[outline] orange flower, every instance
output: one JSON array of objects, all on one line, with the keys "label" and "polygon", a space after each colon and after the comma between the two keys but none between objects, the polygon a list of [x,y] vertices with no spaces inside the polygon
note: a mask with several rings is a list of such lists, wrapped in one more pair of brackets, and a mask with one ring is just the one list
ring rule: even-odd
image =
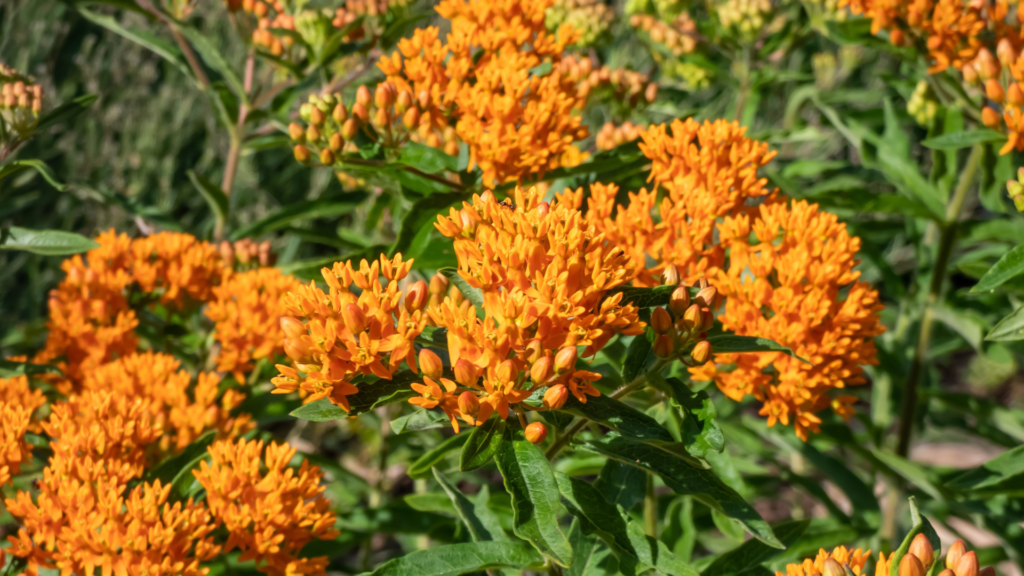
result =
[{"label": "orange flower", "polygon": [[[734,369],[719,372],[713,363],[691,370],[696,379],[712,380],[728,396],[736,401],[751,393],[764,404],[761,414],[767,417],[769,426],[792,421],[797,435],[806,440],[808,430],[817,431],[820,420],[814,413],[829,407],[847,419],[854,397],[840,396],[830,400],[828,391],[864,383],[862,365],[876,363],[873,337],[885,331],[877,316],[882,307],[876,291],[858,280],[855,256],[860,246],[859,238],[851,237],[835,215],[819,211],[818,205],[796,200],[790,204],[762,205],[760,217],[752,223],[746,214],[727,218],[718,226],[722,247],[729,251],[729,265],[710,278],[726,300],[725,313],[719,316],[723,328],[741,335],[766,337],[791,348],[814,365],[807,364],[781,353],[719,354],[716,359],[719,365],[735,365]],[[751,230],[759,243],[750,245]],[[771,364],[775,371],[765,370]]]},{"label": "orange flower", "polygon": [[[301,392],[308,402],[326,397],[347,411],[349,407],[347,396],[358,392],[352,380],[359,375],[390,379],[403,361],[415,370],[415,356],[412,343],[425,326],[426,316],[418,309],[411,312],[399,306],[403,295],[397,285],[408,274],[412,262],[403,262],[400,253],[392,261],[382,256],[371,265],[363,259],[357,271],[350,262],[336,263],[332,269],[324,268],[322,273],[329,287],[329,295],[313,284],[300,287],[285,298],[285,312],[306,321],[305,325],[291,318],[291,325],[298,333],[285,339],[284,350],[295,363],[295,368],[283,365],[276,365],[281,374],[272,380],[276,387],[274,393]],[[359,289],[358,295],[350,290],[353,284]],[[386,286],[380,282],[381,274],[386,279]]]},{"label": "orange flower", "polygon": [[0,406],[0,486],[6,484],[11,481],[11,477],[20,473],[22,463],[32,460],[31,446],[25,441],[24,436],[29,427],[31,420],[31,410],[14,404],[5,403]]},{"label": "orange flower", "polygon": [[[816,558],[808,558],[798,564],[788,564],[785,572],[776,571],[776,576],[820,576],[825,574],[825,562],[830,559],[834,559],[840,566],[845,565],[857,576],[866,576],[865,566],[870,558],[871,550],[863,551],[859,548],[855,549],[848,549],[844,546],[839,546],[830,553],[821,548]],[[880,553],[879,558],[875,565],[874,576],[888,576],[888,563],[884,554]]]},{"label": "orange flower", "polygon": [[223,525],[229,532],[225,553],[238,548],[241,552],[240,561],[254,560],[271,574],[325,574],[326,558],[299,559],[298,555],[304,546],[315,539],[331,540],[339,534],[333,528],[335,517],[320,485],[322,474],[318,467],[312,466],[305,459],[298,471],[288,466],[297,451],[286,445],[272,443],[266,446],[265,455],[263,441],[216,442],[209,449],[211,463],[204,462],[194,474],[207,492],[206,503],[218,525]]},{"label": "orange flower", "polygon": [[284,334],[280,326],[280,319],[284,314],[283,295],[298,288],[301,284],[292,277],[282,274],[277,268],[260,268],[254,270],[226,275],[221,285],[213,289],[213,300],[209,302],[205,314],[216,323],[214,336],[221,345],[217,356],[218,370],[232,373],[239,383],[245,383],[245,373],[254,369],[253,360],[284,354]]},{"label": "orange flower", "polygon": [[[426,391],[450,414],[456,414],[472,426],[484,421],[492,412],[507,418],[510,407],[521,403],[540,387],[562,384],[583,403],[588,395],[600,395],[592,385],[600,375],[576,369],[577,347],[583,347],[583,356],[595,355],[615,334],[639,334],[643,328],[634,306],[621,306],[621,295],[609,295],[608,291],[627,282],[634,267],[620,249],[607,244],[592,224],[586,223],[579,209],[583,191],[558,196],[549,206],[534,188],[525,193],[517,187],[513,201],[498,202],[490,191],[475,197],[460,210],[451,209],[449,217],[440,216],[435,226],[444,235],[453,239],[461,278],[482,292],[484,319],[479,319],[474,305],[449,297],[427,309],[433,324],[447,329],[448,351],[458,384],[479,396],[477,401],[457,402],[455,384],[447,381],[445,392],[430,380],[416,391]],[[423,405],[423,398],[412,402]]]}]

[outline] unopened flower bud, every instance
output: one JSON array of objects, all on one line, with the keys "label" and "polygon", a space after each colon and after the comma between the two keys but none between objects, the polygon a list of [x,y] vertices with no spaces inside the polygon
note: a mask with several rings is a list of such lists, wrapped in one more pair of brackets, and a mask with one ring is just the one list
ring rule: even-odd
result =
[{"label": "unopened flower bud", "polygon": [[352,141],[355,137],[358,131],[358,126],[354,118],[350,118],[344,122],[341,130],[341,134],[344,139],[348,141]]},{"label": "unopened flower bud", "polygon": [[376,125],[382,127],[387,126],[391,124],[391,119],[387,109],[385,108],[377,108],[374,114],[374,121]]},{"label": "unopened flower bud", "polygon": [[366,106],[360,102],[356,102],[352,108],[352,113],[354,117],[360,121],[366,123],[369,117],[369,113]]},{"label": "unopened flower bud", "polygon": [[442,274],[438,273],[431,278],[429,286],[429,292],[432,294],[437,294],[439,295],[447,293],[450,283],[447,277]]},{"label": "unopened flower bud", "polygon": [[823,564],[822,576],[846,576],[846,573],[841,563],[832,557],[828,557]]},{"label": "unopened flower bud", "polygon": [[908,552],[916,557],[921,563],[925,572],[930,568],[934,561],[934,549],[930,541],[923,533],[919,533],[913,539],[909,548]]},{"label": "unopened flower bud", "polygon": [[340,152],[344,146],[345,141],[344,140],[340,133],[333,133],[328,142],[329,147],[332,151],[336,152]]},{"label": "unopened flower bud", "polygon": [[701,308],[701,331],[707,331],[713,327],[715,318],[713,313],[710,308]]},{"label": "unopened flower bud", "polygon": [[955,574],[953,570],[946,568],[948,569],[944,569],[938,573],[938,576],[955,576]]},{"label": "unopened flower bud", "polygon": [[1005,93],[999,81],[993,78],[986,81],[985,87],[986,89],[986,96],[991,100],[998,103],[1002,103],[1005,98]]},{"label": "unopened flower bud", "polygon": [[980,569],[976,554],[974,551],[970,551],[961,556],[953,570],[954,570],[955,576],[978,576]]},{"label": "unopened flower bud", "polygon": [[365,331],[367,327],[366,322],[366,317],[362,309],[357,305],[351,303],[342,308],[342,317],[346,326],[355,336]]},{"label": "unopened flower bud", "polygon": [[662,284],[668,286],[674,286],[678,285],[680,281],[680,277],[678,269],[675,265],[669,264],[663,272],[661,276]]},{"label": "unopened flower bud", "polygon": [[411,313],[415,311],[422,310],[426,305],[428,298],[427,285],[425,281],[421,280],[416,282],[406,291],[405,304],[406,310]]},{"label": "unopened flower bud", "polygon": [[559,350],[554,361],[555,372],[560,375],[575,369],[578,353],[575,346],[566,346]]},{"label": "unopened flower bud", "polygon": [[704,277],[701,278],[697,280],[697,287],[701,290],[702,290],[709,287],[710,285],[708,280]]},{"label": "unopened flower bud", "polygon": [[696,304],[694,304],[687,308],[682,318],[684,326],[688,329],[691,330],[702,326],[703,322],[700,306]]},{"label": "unopened flower bud", "polygon": [[363,85],[357,89],[356,98],[356,102],[363,105],[364,108],[370,105],[372,98],[369,90],[367,86]]},{"label": "unopened flower bud", "polygon": [[477,416],[480,410],[480,403],[477,395],[469,391],[463,391],[458,398],[458,403],[459,409],[462,414],[475,422]]},{"label": "unopened flower bud", "polygon": [[975,67],[973,63],[968,63],[963,67],[962,72],[965,83],[971,86],[977,85],[980,80],[977,68]]},{"label": "unopened flower bud", "polygon": [[422,348],[418,357],[420,372],[434,380],[438,380],[442,376],[443,370],[443,365],[441,360],[437,354],[426,348]]},{"label": "unopened flower bud", "polygon": [[919,559],[913,554],[909,553],[904,555],[899,565],[898,572],[898,576],[925,576],[925,570],[923,565]]},{"label": "unopened flower bud", "polygon": [[691,353],[691,358],[698,364],[703,364],[709,361],[711,357],[712,348],[709,342],[704,340],[697,343]]},{"label": "unopened flower bud", "polygon": [[982,123],[989,128],[995,129],[999,127],[1001,121],[1001,117],[995,110],[987,106],[982,109]]},{"label": "unopened flower bud", "polygon": [[396,108],[399,113],[404,113],[413,106],[413,98],[411,93],[407,90],[403,90],[398,96],[396,102]]},{"label": "unopened flower bud", "polygon": [[900,47],[904,46],[906,43],[906,39],[905,35],[902,30],[896,29],[892,29],[890,32],[890,41],[893,46]]},{"label": "unopened flower bud", "polygon": [[413,130],[419,124],[420,116],[420,111],[416,108],[410,108],[405,111],[403,118],[403,125],[408,130]]},{"label": "unopened flower bud", "polygon": [[654,102],[657,97],[658,91],[658,85],[653,82],[647,85],[645,92],[645,98],[648,103]]},{"label": "unopened flower bud", "polygon": [[289,135],[292,140],[300,143],[304,140],[305,136],[305,131],[301,125],[297,123],[291,123],[289,126]]},{"label": "unopened flower bud", "polygon": [[672,318],[666,309],[661,307],[656,307],[652,313],[651,322],[651,326],[655,333],[660,334],[666,334],[672,328]]},{"label": "unopened flower bud", "polygon": [[315,125],[309,125],[306,131],[306,139],[311,142],[318,142],[321,136],[321,132],[319,128]]},{"label": "unopened flower bud", "polygon": [[543,355],[543,346],[540,339],[535,338],[527,343],[524,349],[523,357],[530,365],[540,359]]},{"label": "unopened flower bud", "polygon": [[538,216],[542,217],[550,213],[550,204],[547,202],[540,202],[536,208]]},{"label": "unopened flower bud", "polygon": [[[219,247],[219,251],[222,259],[227,266],[232,266],[234,262],[234,251],[232,247],[231,243],[225,240],[226,241],[222,241]],[[73,268],[72,271],[77,271],[77,269]]]},{"label": "unopened flower bud", "polygon": [[287,356],[296,362],[301,363],[308,363],[312,358],[312,349],[308,343],[303,340],[296,338],[285,338],[283,345],[284,352]]},{"label": "unopened flower bud", "polygon": [[549,356],[544,356],[535,361],[531,367],[530,375],[531,379],[534,384],[541,385],[550,380],[553,375],[553,359]]},{"label": "unopened flower bud", "polygon": [[304,164],[309,162],[311,156],[309,150],[304,146],[300,145],[296,145],[293,150],[294,156],[296,160],[300,163]]},{"label": "unopened flower bud", "polygon": [[296,318],[288,316],[284,316],[280,318],[280,325],[287,338],[298,338],[307,334],[306,326]]},{"label": "unopened flower bud", "polygon": [[657,337],[653,345],[653,351],[655,355],[661,358],[666,358],[671,357],[674,353],[674,343],[671,337],[666,334],[662,334]]},{"label": "unopened flower bud", "polygon": [[1006,99],[1009,104],[1016,106],[1024,105],[1024,90],[1022,90],[1019,83],[1013,82],[1009,87],[1006,94]]},{"label": "unopened flower bud", "polygon": [[512,360],[506,360],[500,364],[495,371],[495,374],[499,381],[503,383],[508,382],[512,382],[518,378],[518,371],[515,364]]},{"label": "unopened flower bud", "polygon": [[417,102],[420,108],[426,110],[429,106],[431,101],[429,93],[425,89],[419,93],[417,98]]},{"label": "unopened flower bud", "polygon": [[690,306],[690,298],[688,289],[684,286],[679,286],[671,293],[669,307],[677,316],[687,311]]},{"label": "unopened flower bud", "polygon": [[700,290],[695,298],[696,303],[700,304],[707,307],[714,307],[715,300],[717,296],[717,288],[710,286]]},{"label": "unopened flower bud", "polygon": [[540,444],[546,439],[547,433],[547,428],[543,423],[535,422],[527,426],[525,433],[526,439],[533,444]]},{"label": "unopened flower bud", "polygon": [[1017,60],[1017,56],[1012,44],[1009,39],[1004,37],[997,44],[996,54],[999,61],[1003,66],[1008,67],[1012,65]]},{"label": "unopened flower bud", "polygon": [[986,48],[981,48],[979,51],[975,61],[977,66],[980,77],[984,80],[997,77],[1001,71],[1001,67],[990,51]]},{"label": "unopened flower bud", "polygon": [[569,392],[565,385],[560,384],[549,387],[543,397],[543,404],[547,409],[556,410],[561,408],[567,400]]},{"label": "unopened flower bud", "polygon": [[330,166],[334,164],[335,160],[335,155],[331,149],[325,147],[320,153],[320,160],[322,164],[326,166]]},{"label": "unopened flower bud", "polygon": [[945,566],[947,569],[954,570],[961,557],[966,553],[966,547],[964,541],[959,539],[953,543],[948,550],[945,560]]},{"label": "unopened flower bud", "polygon": [[326,118],[324,113],[317,107],[313,107],[310,113],[310,122],[315,125],[319,126],[323,125]]},{"label": "unopened flower bud", "polygon": [[335,121],[340,125],[344,123],[349,117],[348,111],[344,105],[344,104],[339,102],[334,108],[332,116]]},{"label": "unopened flower bud", "polygon": [[459,359],[453,369],[457,382],[463,386],[472,387],[476,387],[479,374],[477,367],[465,359]]}]

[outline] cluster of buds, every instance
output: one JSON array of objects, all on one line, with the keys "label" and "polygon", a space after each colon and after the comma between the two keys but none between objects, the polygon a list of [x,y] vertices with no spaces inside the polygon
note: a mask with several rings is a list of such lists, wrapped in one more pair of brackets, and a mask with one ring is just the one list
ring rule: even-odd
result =
[{"label": "cluster of buds", "polygon": [[607,36],[614,18],[614,13],[610,6],[599,0],[557,0],[546,12],[545,23],[549,30],[553,32],[558,30],[562,24],[567,23],[571,25],[574,30],[580,32],[580,39],[576,41],[576,46],[587,47],[594,45],[602,36]]},{"label": "cluster of buds", "polygon": [[31,79],[21,75],[15,70],[0,63],[0,94],[2,98],[0,105],[0,115],[11,131],[26,134],[34,128],[42,109],[43,89],[41,85],[31,83]]},{"label": "cluster of buds", "polygon": [[[252,30],[251,35],[253,44],[262,48],[275,57],[284,57],[287,51],[295,45],[295,37],[274,31],[284,30],[298,33],[307,45],[318,51],[324,46],[334,30],[343,28],[356,19],[355,14],[344,14],[341,8],[336,13],[328,9],[306,9],[289,11],[283,0],[227,0],[227,8],[233,12],[241,10],[255,18],[255,25]],[[364,29],[360,27],[347,34],[343,40],[350,41],[364,37]]]},{"label": "cluster of buds", "polygon": [[1024,167],[1018,168],[1018,180],[1011,180],[1007,182],[1008,195],[1014,203],[1016,208],[1019,212],[1024,212],[1024,183]]},{"label": "cluster of buds", "polygon": [[276,256],[272,251],[272,247],[269,240],[258,243],[248,238],[244,238],[233,243],[225,240],[219,246],[219,251],[224,265],[241,269],[247,269],[257,267],[269,267],[274,265],[276,261]]},{"label": "cluster of buds", "polygon": [[317,154],[322,165],[333,166],[344,151],[354,149],[353,141],[361,130],[370,138],[389,148],[399,147],[409,140],[409,131],[419,125],[421,115],[411,93],[407,91],[398,92],[393,83],[384,81],[376,87],[374,94],[365,86],[359,86],[352,107],[346,107],[340,94],[310,95],[309,101],[300,107],[300,116],[307,124],[306,128],[297,122],[289,125],[289,135],[295,143],[294,154],[297,161],[304,164],[310,163],[313,153]]},{"label": "cluster of buds", "polygon": [[1014,149],[1024,150],[1024,88],[1021,83],[1024,82],[1024,58],[1008,39],[1004,38],[998,42],[995,56],[986,48],[981,48],[975,57],[964,65],[961,70],[965,83],[982,91],[986,102],[981,115],[983,124],[990,128],[998,130],[1006,129],[1008,140],[999,152],[1004,155]]},{"label": "cluster of buds", "polygon": [[610,122],[604,124],[596,136],[596,146],[598,150],[610,150],[625,143],[639,139],[642,128],[629,121],[625,121],[624,123],[618,126]]},{"label": "cluster of buds", "polygon": [[[350,10],[346,7],[342,7],[336,9],[332,22],[333,26],[339,29],[343,29],[356,21],[360,15],[355,12]],[[343,37],[344,42],[351,42],[360,39],[366,35],[363,27],[359,27]]]},{"label": "cluster of buds", "polygon": [[663,70],[664,74],[670,78],[679,80],[687,90],[694,91],[708,87],[713,76],[712,71],[699,65],[693,63],[680,60],[676,60],[667,62]]},{"label": "cluster of buds", "polygon": [[461,139],[459,139],[455,128],[449,125],[444,127],[440,132],[427,125],[421,123],[420,128],[418,131],[410,135],[410,140],[427,145],[431,147],[444,150],[445,153],[452,156],[458,156]]},{"label": "cluster of buds", "polygon": [[688,368],[703,365],[711,359],[712,348],[707,339],[707,332],[714,324],[714,311],[718,297],[717,289],[709,285],[706,279],[700,279],[697,285],[700,289],[697,295],[691,300],[688,288],[679,282],[679,273],[674,265],[669,265],[664,272],[662,278],[665,285],[677,286],[671,295],[668,307],[658,307],[653,310],[650,325],[656,336],[653,345],[653,351],[660,358],[679,358]]},{"label": "cluster of buds", "polygon": [[908,101],[907,106],[908,113],[913,116],[918,124],[923,127],[929,127],[933,125],[939,111],[940,103],[927,81],[920,81],[917,85],[911,97]]},{"label": "cluster of buds", "polygon": [[717,6],[716,12],[723,27],[733,32],[740,40],[751,41],[758,36],[767,23],[772,10],[771,0],[726,0]]},{"label": "cluster of buds", "polygon": [[697,42],[696,35],[697,31],[696,24],[686,11],[677,16],[670,25],[653,16],[645,14],[636,14],[630,17],[630,26],[646,32],[652,42],[665,46],[675,56],[691,53],[695,50]]},{"label": "cluster of buds", "polygon": [[[963,540],[957,540],[950,547],[942,563],[943,569],[938,572],[938,576],[995,576],[995,571],[993,567],[981,568],[976,553],[972,551],[968,551]],[[924,576],[929,573],[935,560],[934,555],[934,549],[927,537],[923,534],[919,534],[914,537],[907,552],[901,560],[898,569],[899,576]],[[834,576],[836,567],[826,563],[825,576]],[[838,568],[842,571],[843,567],[839,564]]]},{"label": "cluster of buds", "polygon": [[346,9],[357,15],[366,15],[375,17],[387,14],[389,10],[399,8],[408,5],[410,0],[347,0],[345,4]]},{"label": "cluster of buds", "polygon": [[570,56],[564,58],[560,64],[560,72],[569,79],[579,84],[578,91],[582,98],[586,98],[593,90],[606,87],[611,89],[616,98],[633,106],[637,104],[641,96],[648,102],[652,102],[657,98],[658,86],[645,74],[624,69],[613,69],[606,66],[599,66],[591,57],[577,58]]}]

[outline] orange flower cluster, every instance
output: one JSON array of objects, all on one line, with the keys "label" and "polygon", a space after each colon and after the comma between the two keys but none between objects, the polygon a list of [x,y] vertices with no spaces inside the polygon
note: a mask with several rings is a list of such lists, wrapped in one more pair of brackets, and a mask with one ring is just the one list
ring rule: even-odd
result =
[{"label": "orange flower cluster", "polygon": [[31,422],[31,411],[13,403],[8,404],[5,397],[5,403],[0,406],[0,486],[9,483],[13,475],[20,474],[22,463],[30,461],[32,457],[30,445],[25,441],[25,434],[28,430]]},{"label": "orange flower cluster", "polygon": [[439,14],[452,22],[446,45],[441,43],[437,27],[417,30],[412,38],[400,41],[398,53],[380,58],[379,67],[400,92],[408,91],[419,99],[422,111],[419,126],[424,133],[455,123],[458,137],[469,145],[470,167],[480,166],[486,184],[516,180],[531,174],[541,175],[559,166],[561,155],[575,141],[586,137],[587,131],[579,116],[571,113],[584,103],[577,83],[558,72],[566,47],[576,42],[580,35],[564,24],[553,34],[545,28],[545,11],[553,5],[553,0],[501,0],[490,2],[471,0],[443,0],[436,8]]},{"label": "orange flower cluster", "polygon": [[[713,242],[715,219],[730,214],[750,212],[757,209],[748,205],[749,200],[775,201],[776,192],[766,188],[767,180],[758,177],[757,170],[768,163],[775,155],[766,144],[747,138],[743,127],[736,122],[718,121],[701,123],[689,120],[672,122],[669,133],[664,125],[656,125],[639,132],[642,152],[652,161],[650,179],[656,188],[629,194],[630,204],[616,208],[617,186],[596,184],[591,187],[587,216],[605,236],[607,240],[629,252],[635,266],[634,281],[637,285],[656,286],[667,264],[675,264],[683,281],[692,284],[724,263],[724,250]],[[659,204],[656,186],[662,186],[666,192]],[[647,256],[658,262],[653,268],[645,269]],[[655,207],[661,220],[656,223],[652,217]]]},{"label": "orange flower cluster", "polygon": [[312,466],[305,460],[297,471],[288,466],[297,451],[286,445],[271,443],[265,449],[262,441],[217,442],[210,447],[211,463],[203,462],[194,474],[207,493],[205,502],[218,525],[222,525],[230,532],[223,551],[241,550],[240,561],[254,560],[270,573],[283,575],[324,574],[327,563],[326,557],[299,558],[298,554],[306,544],[315,539],[334,539],[339,533],[333,529],[335,515],[328,510],[329,503],[322,495],[324,489],[319,486],[322,474],[318,467]]},{"label": "orange flower cluster", "polygon": [[[756,221],[744,214],[727,218],[718,228],[722,247],[729,251],[729,265],[709,278],[726,298],[725,313],[719,316],[724,328],[741,335],[765,337],[789,347],[812,364],[808,364],[782,353],[724,354],[718,357],[719,364],[736,364],[732,371],[718,371],[713,364],[695,370],[695,377],[714,381],[725,394],[736,401],[751,393],[764,404],[761,412],[772,426],[777,420],[787,425],[792,418],[796,434],[806,441],[808,430],[817,431],[820,420],[814,413],[828,407],[848,419],[855,397],[845,396],[829,399],[827,391],[864,383],[862,365],[876,363],[873,338],[884,331],[877,314],[882,308],[876,291],[857,279],[861,273],[854,271],[860,239],[850,236],[838,218],[803,200],[789,204],[764,205]],[[751,246],[751,231],[758,242]]]},{"label": "orange flower cluster", "polygon": [[[404,306],[400,306],[402,294],[397,284],[410,273],[412,261],[403,262],[400,254],[390,260],[382,256],[370,266],[364,259],[356,270],[350,262],[336,263],[332,269],[324,268],[322,274],[329,288],[327,294],[312,282],[285,297],[285,311],[292,316],[282,318],[281,325],[285,334],[284,351],[295,363],[295,367],[276,365],[281,374],[272,380],[276,387],[274,393],[283,394],[298,391],[310,402],[325,397],[346,411],[350,408],[347,396],[357,393],[356,377],[363,376],[391,379],[404,360],[412,370],[416,368],[413,342],[425,326],[426,318],[422,311],[427,299],[427,286],[421,281],[408,291]],[[387,285],[380,282],[382,274]]]},{"label": "orange flower cluster", "polygon": [[253,361],[283,354],[284,334],[280,326],[280,318],[285,315],[283,300],[284,295],[299,288],[300,283],[292,277],[284,274],[275,268],[260,268],[226,276],[221,285],[213,289],[214,299],[209,303],[205,313],[215,324],[215,338],[221,344],[217,359],[218,370],[232,373],[238,382],[245,382],[245,374],[254,368]]},{"label": "orange flower cluster", "polygon": [[[498,202],[490,191],[475,197],[460,210],[452,209],[448,217],[439,216],[436,226],[443,235],[453,239],[461,278],[482,292],[484,319],[478,318],[476,308],[449,297],[427,311],[433,323],[447,329],[448,349],[456,381],[440,378],[444,391],[438,384],[441,365],[429,351],[420,363],[426,376],[422,385],[413,386],[423,397],[411,401],[426,408],[441,405],[457,430],[456,415],[472,426],[485,421],[494,411],[507,418],[510,406],[520,404],[535,391],[547,385],[544,408],[560,408],[570,392],[582,403],[588,395],[600,395],[592,385],[601,375],[575,368],[579,346],[584,357],[595,354],[616,334],[635,335],[644,329],[635,307],[621,305],[621,294],[609,295],[608,291],[629,281],[633,266],[621,251],[609,245],[579,211],[583,190],[560,196],[549,206],[533,188],[527,194],[517,187],[513,201]],[[467,389],[458,396],[456,383]]]},{"label": "orange flower cluster", "polygon": [[[845,574],[844,566],[849,567],[852,573],[857,576],[868,576],[865,567],[870,559],[871,550],[863,551],[859,548],[855,549],[849,549],[842,545],[837,547],[831,553],[821,548],[816,557],[804,559],[802,563],[786,565],[786,572],[776,571],[776,576],[837,576]],[[879,557],[875,565],[874,576],[888,576],[889,572],[888,562],[883,552],[879,553]]]}]

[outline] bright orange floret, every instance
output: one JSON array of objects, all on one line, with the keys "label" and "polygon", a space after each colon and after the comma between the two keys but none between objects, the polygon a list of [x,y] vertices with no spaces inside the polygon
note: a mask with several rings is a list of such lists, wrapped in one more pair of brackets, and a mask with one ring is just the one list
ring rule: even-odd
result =
[{"label": "bright orange floret", "polygon": [[[878,318],[882,307],[876,291],[858,280],[860,273],[854,270],[860,239],[849,235],[845,226],[834,216],[805,201],[761,206],[760,217],[753,221],[746,214],[727,218],[718,226],[722,246],[729,251],[729,266],[709,279],[726,298],[725,313],[719,316],[724,329],[738,334],[768,338],[789,347],[812,364],[805,363],[781,353],[720,354],[715,358],[719,365],[735,365],[734,369],[717,371],[713,363],[692,370],[696,379],[713,380],[728,397],[738,401],[750,393],[765,404],[760,413],[768,418],[768,424],[793,422],[797,435],[806,440],[808,430],[817,431],[820,420],[814,413],[830,407],[839,415],[849,418],[853,396],[828,397],[831,390],[864,383],[863,365],[876,364],[874,337],[885,331]],[[749,239],[752,231],[757,243]],[[775,371],[765,370],[771,364]]]},{"label": "bright orange floret", "polygon": [[240,561],[255,560],[258,566],[272,575],[299,574],[323,574],[327,563],[326,558],[298,558],[302,548],[314,539],[332,540],[339,533],[333,529],[335,517],[320,485],[322,472],[304,460],[298,470],[288,467],[295,454],[295,448],[272,442],[264,448],[263,441],[216,442],[209,449],[211,463],[203,462],[194,475],[207,491],[206,503],[219,525],[223,525],[229,533],[224,552],[240,549]]},{"label": "bright orange floret", "polygon": [[17,405],[4,403],[0,407],[0,486],[9,483],[12,477],[20,473],[22,464],[32,460],[31,447],[24,438],[31,422],[31,410]]},{"label": "bright orange floret", "polygon": [[[758,169],[769,163],[775,154],[766,144],[745,137],[746,128],[737,123],[721,120],[700,122],[675,120],[670,126],[658,125],[640,131],[641,150],[652,162],[650,178],[654,188],[629,194],[629,204],[617,205],[618,186],[595,184],[591,187],[587,217],[610,242],[627,250],[634,264],[635,285],[658,286],[660,275],[668,264],[676,266],[684,283],[692,283],[724,264],[724,250],[713,242],[715,220],[721,216],[756,213],[756,202],[775,202],[777,193],[767,187],[767,179],[758,176]],[[659,203],[657,192],[659,187],[665,191]],[[654,259],[654,266],[646,268],[647,259]]]},{"label": "bright orange floret", "polygon": [[507,418],[509,406],[520,403],[542,386],[564,385],[582,402],[599,391],[591,384],[601,376],[585,370],[576,370],[577,347],[583,347],[582,356],[595,355],[615,334],[639,334],[643,328],[634,306],[621,306],[621,295],[608,296],[609,291],[628,282],[634,266],[621,251],[609,245],[579,211],[583,191],[558,196],[549,206],[533,188],[527,193],[517,188],[513,200],[498,202],[490,192],[475,197],[460,210],[452,209],[448,217],[438,217],[437,230],[453,239],[461,278],[482,292],[484,319],[478,319],[476,308],[448,298],[428,311],[434,324],[447,328],[448,348],[457,383],[479,395],[477,403],[467,399],[464,407],[455,401],[455,384],[442,379],[445,391],[427,378],[416,403],[437,405],[471,424],[482,422],[494,411]]},{"label": "bright orange floret", "polygon": [[245,374],[255,368],[252,361],[284,354],[284,337],[279,320],[284,314],[283,295],[299,289],[300,283],[293,277],[283,274],[277,268],[260,268],[255,270],[227,275],[220,286],[213,288],[213,299],[209,303],[205,312],[208,317],[215,322],[215,338],[220,344],[217,361],[219,371],[232,372],[237,382],[245,382]]},{"label": "bright orange floret", "polygon": [[358,375],[390,379],[404,361],[415,370],[413,342],[425,326],[426,316],[420,311],[401,306],[402,294],[398,283],[408,275],[412,261],[403,262],[400,254],[391,260],[383,256],[371,265],[364,259],[356,269],[350,262],[336,263],[332,269],[324,268],[322,274],[329,288],[327,294],[313,282],[288,294],[285,299],[285,311],[293,317],[285,319],[295,332],[285,340],[284,349],[296,366],[276,365],[281,374],[272,380],[276,387],[274,393],[302,392],[308,402],[325,397],[345,410],[349,409],[348,396],[359,391],[353,381]]},{"label": "bright orange floret", "polygon": [[[844,546],[839,546],[830,553],[824,549],[820,549],[818,555],[813,558],[808,558],[798,564],[787,564],[786,572],[776,571],[776,576],[822,576],[825,572],[825,562],[830,559],[834,559],[841,566],[846,565],[857,576],[867,576],[865,569],[866,565],[870,559],[871,550],[863,551],[859,548],[855,549],[849,549]],[[879,558],[875,565],[874,576],[889,576],[888,562],[884,554],[880,553]]]},{"label": "bright orange floret", "polygon": [[209,301],[213,287],[220,282],[222,270],[220,254],[214,245],[197,239],[187,234],[164,232],[133,240],[131,247],[132,251],[131,274],[144,292],[159,292],[161,304],[172,303],[179,307],[186,303],[186,298],[193,302]]}]

